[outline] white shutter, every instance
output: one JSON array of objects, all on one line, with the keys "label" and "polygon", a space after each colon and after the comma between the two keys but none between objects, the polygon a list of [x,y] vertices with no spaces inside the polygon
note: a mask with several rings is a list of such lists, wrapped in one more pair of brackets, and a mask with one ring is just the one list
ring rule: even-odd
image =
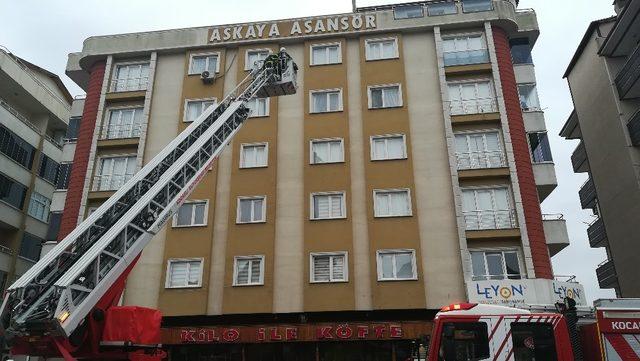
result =
[{"label": "white shutter", "polygon": [[321,282],[326,282],[330,281],[330,256],[314,256],[313,260],[314,262],[314,281]]},{"label": "white shutter", "polygon": [[314,198],[314,206],[315,218],[328,218],[330,215],[330,210],[329,206],[330,206],[329,196],[325,195],[315,195]]},{"label": "white shutter", "polygon": [[331,217],[341,217],[343,216],[342,211],[342,195],[334,195],[332,196],[331,197]]},{"label": "white shutter", "polygon": [[188,283],[189,286],[197,286],[200,282],[201,266],[201,262],[199,261],[191,261],[190,263],[189,261]]},{"label": "white shutter", "polygon": [[250,261],[249,260],[239,259],[241,260],[237,260],[236,283],[236,284],[243,285],[248,284],[249,278]]},{"label": "white shutter", "polygon": [[185,286],[186,284],[188,272],[188,266],[186,262],[172,262],[170,268],[170,281],[169,283],[170,287],[178,287]]},{"label": "white shutter", "polygon": [[261,269],[261,260],[259,259],[255,259],[251,260],[251,284],[258,284],[260,283]]},{"label": "white shutter", "polygon": [[345,279],[344,267],[345,259],[343,255],[334,255],[336,256],[332,256],[332,280],[335,281],[340,281],[345,280]]}]

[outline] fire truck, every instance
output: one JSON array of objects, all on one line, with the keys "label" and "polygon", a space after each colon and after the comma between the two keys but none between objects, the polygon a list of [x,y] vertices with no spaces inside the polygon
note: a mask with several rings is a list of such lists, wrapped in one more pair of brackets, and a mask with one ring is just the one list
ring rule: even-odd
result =
[{"label": "fire truck", "polygon": [[[47,357],[61,357],[68,361],[77,359],[124,360],[160,360],[164,356],[160,350],[160,311],[136,307],[117,307],[127,276],[138,260],[143,249],[191,193],[249,115],[248,101],[252,99],[288,95],[296,93],[297,65],[284,49],[254,66],[248,76],[218,104],[209,107],[112,196],[7,289],[0,311],[0,332],[13,354]],[[210,79],[209,74],[202,74],[203,79]]]},{"label": "fire truck", "polygon": [[[557,361],[581,360],[588,361],[640,361],[640,299],[607,299],[594,302],[595,316],[581,320],[577,329],[568,324],[567,319],[562,313],[537,313],[526,310],[502,306],[470,303],[453,304],[443,308],[436,316],[427,361],[505,360],[526,361],[532,360]],[[568,309],[563,310],[566,315],[571,313],[570,300]]]}]

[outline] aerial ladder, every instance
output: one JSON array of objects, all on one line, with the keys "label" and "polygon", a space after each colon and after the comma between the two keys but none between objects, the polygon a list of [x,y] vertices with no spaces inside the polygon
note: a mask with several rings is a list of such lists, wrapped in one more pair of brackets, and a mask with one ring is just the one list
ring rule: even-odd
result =
[{"label": "aerial ladder", "polygon": [[240,128],[249,115],[248,103],[251,99],[294,94],[296,90],[297,65],[285,50],[281,50],[256,66],[219,104],[212,105],[97,209],[7,289],[0,311],[0,332],[14,352],[45,357],[63,357],[69,361],[75,357],[102,358],[99,345],[106,310],[115,305],[122,294],[126,278],[145,247],[156,233],[166,224],[206,174],[213,163]]}]

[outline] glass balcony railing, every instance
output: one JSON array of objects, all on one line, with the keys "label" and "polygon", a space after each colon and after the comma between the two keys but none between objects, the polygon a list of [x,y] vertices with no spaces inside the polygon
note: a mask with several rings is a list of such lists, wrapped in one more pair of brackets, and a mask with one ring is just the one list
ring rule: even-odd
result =
[{"label": "glass balcony railing", "polygon": [[505,167],[506,165],[504,154],[502,151],[487,151],[485,152],[478,152],[456,153],[458,170],[484,169],[493,168],[498,168]]},{"label": "glass balcony railing", "polygon": [[124,185],[134,174],[108,174],[106,175],[96,175],[93,180],[92,191],[114,191],[118,189]]},{"label": "glass balcony railing", "polygon": [[464,211],[463,214],[465,220],[466,230],[484,230],[507,229],[516,228],[517,223],[516,220],[516,215],[514,210],[475,210],[471,211]]},{"label": "glass balcony railing", "polygon": [[148,85],[149,77],[145,76],[145,77],[130,78],[118,79],[113,79],[111,82],[111,91],[114,92],[139,91],[146,90]]},{"label": "glass balcony railing", "polygon": [[450,52],[444,52],[444,66],[450,66],[469,65],[478,64],[489,63],[489,54],[487,49],[480,49],[476,50],[469,50]]},{"label": "glass balcony railing", "polygon": [[493,10],[493,4],[491,0],[463,0],[462,2],[463,8],[463,12],[466,13],[489,11]]},{"label": "glass balcony railing", "polygon": [[123,124],[119,125],[109,125],[105,127],[101,130],[101,135],[100,140],[116,139],[135,138],[140,137],[141,128],[141,124]]},{"label": "glass balcony railing", "polygon": [[481,99],[461,100],[457,100],[451,101],[450,108],[451,106],[451,115],[462,115],[473,114],[490,113],[497,112],[497,106],[495,98],[483,98]]}]

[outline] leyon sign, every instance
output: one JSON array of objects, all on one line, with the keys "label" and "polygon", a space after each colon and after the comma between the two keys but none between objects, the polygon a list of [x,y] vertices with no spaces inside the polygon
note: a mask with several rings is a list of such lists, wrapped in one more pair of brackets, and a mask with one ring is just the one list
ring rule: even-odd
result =
[{"label": "leyon sign", "polygon": [[310,35],[329,34],[336,34],[356,31],[376,29],[377,25],[376,15],[358,14],[354,15],[335,16],[307,19],[293,20],[265,23],[241,24],[217,27],[210,29],[209,34],[209,43],[218,43],[254,40],[262,39],[263,40]]},{"label": "leyon sign", "polygon": [[509,306],[536,305],[552,305],[557,302],[561,302],[567,297],[574,299],[578,305],[587,305],[583,286],[577,283],[563,282],[553,280],[539,279],[525,279],[523,280],[510,280],[476,281],[468,282],[467,285],[469,300],[473,302],[489,304],[496,304]]},{"label": "leyon sign", "polygon": [[385,340],[418,338],[430,334],[432,325],[430,322],[401,322],[397,323],[388,323],[356,324],[344,323],[340,324],[296,325],[252,326],[185,328],[170,328],[162,329],[163,344],[181,344],[240,343],[288,342],[305,341],[332,341],[355,340]]}]

